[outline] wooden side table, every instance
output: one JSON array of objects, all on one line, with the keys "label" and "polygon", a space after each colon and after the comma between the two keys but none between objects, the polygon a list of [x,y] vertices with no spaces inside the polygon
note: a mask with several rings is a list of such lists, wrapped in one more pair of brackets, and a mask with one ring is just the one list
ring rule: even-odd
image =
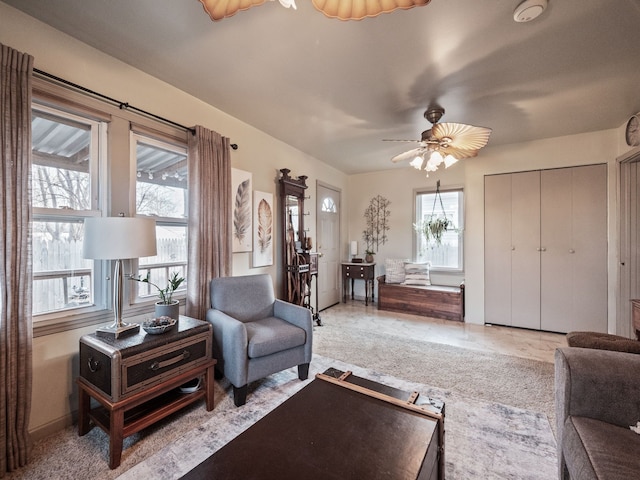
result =
[{"label": "wooden side table", "polygon": [[[80,377],[76,380],[79,388],[78,431],[80,436],[86,435],[95,424],[109,435],[109,466],[112,470],[120,465],[123,439],[194,402],[205,399],[207,412],[214,408],[214,367],[216,360],[212,359],[212,330],[210,324],[181,315],[178,324],[172,331],[159,335],[148,335],[142,330],[137,335],[116,339],[98,337],[94,334],[83,336],[80,340]],[[181,392],[179,387],[189,381],[201,377],[204,383],[200,389],[190,393]],[[90,404],[93,397],[100,405],[92,409]]]},{"label": "wooden side table", "polygon": [[354,280],[359,279],[365,281],[365,305],[368,305],[369,297],[373,303],[374,299],[374,291],[375,263],[364,263],[342,262],[342,269],[343,293],[343,302],[346,302],[348,285],[351,279],[351,298],[354,299]]}]

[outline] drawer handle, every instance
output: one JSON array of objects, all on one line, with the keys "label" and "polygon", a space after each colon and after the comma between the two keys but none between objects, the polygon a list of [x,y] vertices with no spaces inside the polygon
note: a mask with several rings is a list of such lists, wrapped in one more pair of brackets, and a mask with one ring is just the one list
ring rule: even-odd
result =
[{"label": "drawer handle", "polygon": [[87,362],[88,366],[90,372],[94,373],[98,371],[100,367],[100,362],[92,357],[89,357]]},{"label": "drawer handle", "polygon": [[162,362],[154,362],[150,365],[149,369],[155,371],[166,367],[187,359],[191,356],[190,351],[184,350],[180,355],[171,359],[166,360]]}]

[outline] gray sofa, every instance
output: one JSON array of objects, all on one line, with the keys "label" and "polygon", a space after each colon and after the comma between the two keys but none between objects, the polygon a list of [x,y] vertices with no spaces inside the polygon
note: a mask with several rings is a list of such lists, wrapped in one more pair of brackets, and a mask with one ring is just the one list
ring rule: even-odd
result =
[{"label": "gray sofa", "polygon": [[626,480],[640,478],[640,435],[628,428],[640,421],[640,355],[620,352],[569,347],[557,349],[555,355],[555,405],[557,424],[559,478],[578,480],[604,479],[611,480]]}]

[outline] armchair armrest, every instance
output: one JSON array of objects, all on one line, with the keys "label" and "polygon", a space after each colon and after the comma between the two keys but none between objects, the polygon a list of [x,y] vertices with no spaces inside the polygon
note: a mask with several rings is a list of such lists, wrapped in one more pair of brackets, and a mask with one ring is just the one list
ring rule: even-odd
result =
[{"label": "armchair armrest", "polygon": [[313,325],[312,313],[309,309],[304,307],[276,299],[274,305],[274,316],[282,319],[305,330],[306,334],[305,353],[305,359],[307,363],[311,361],[312,353]]},{"label": "armchair armrest", "polygon": [[247,369],[246,366],[246,355],[248,340],[246,329],[244,323],[219,310],[213,309],[208,309],[206,316],[206,320],[213,326],[214,346],[214,357],[221,363],[224,358],[223,367],[225,375],[233,385],[238,387],[246,384]]},{"label": "armchair armrest", "polygon": [[555,404],[557,423],[558,438],[562,438],[562,431],[567,416],[571,415],[589,417],[627,428],[640,420],[640,355],[620,352],[571,347],[557,349],[555,353]]}]

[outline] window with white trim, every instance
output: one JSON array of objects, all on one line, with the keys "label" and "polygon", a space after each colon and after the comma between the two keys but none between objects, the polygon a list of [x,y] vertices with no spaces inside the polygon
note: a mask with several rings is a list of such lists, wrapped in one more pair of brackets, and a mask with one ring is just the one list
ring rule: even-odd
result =
[{"label": "window with white trim", "polygon": [[[176,145],[135,133],[131,133],[131,149],[132,163],[135,167],[135,215],[153,216],[156,220],[157,256],[138,259],[138,275],[143,278],[148,278],[151,283],[165,288],[170,277],[175,273],[186,278],[187,268],[187,227],[188,213],[187,150],[184,145]],[[157,295],[157,291],[151,284],[136,282],[137,288],[132,301],[143,301]],[[186,291],[186,281],[178,289],[178,296]]]},{"label": "window with white trim", "polygon": [[462,189],[441,190],[438,199],[435,191],[417,191],[415,195],[415,225],[420,225],[430,220],[445,215],[447,219],[453,222],[453,227],[443,233],[441,243],[426,240],[425,236],[416,229],[415,233],[415,257],[417,262],[430,262],[433,270],[458,272],[463,271],[463,237],[464,221],[463,210],[464,202]]},{"label": "window with white trim", "polygon": [[46,106],[34,104],[32,108],[32,165],[31,178],[33,217],[32,241],[33,257],[33,320],[37,323],[63,311],[94,310],[105,303],[102,275],[92,261],[82,258],[83,224],[84,218],[101,215],[100,178],[107,178],[99,173],[102,168],[107,127],[105,123],[65,112]]}]

